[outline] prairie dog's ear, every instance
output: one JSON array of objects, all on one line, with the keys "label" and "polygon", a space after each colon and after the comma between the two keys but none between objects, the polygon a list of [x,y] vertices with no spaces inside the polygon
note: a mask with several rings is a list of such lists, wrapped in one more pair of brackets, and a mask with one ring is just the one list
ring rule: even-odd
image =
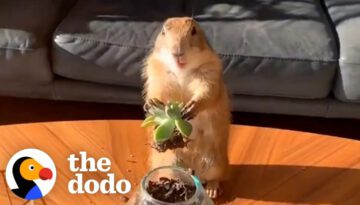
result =
[{"label": "prairie dog's ear", "polygon": [[194,25],[191,30],[191,35],[194,36],[197,34],[197,29]]},{"label": "prairie dog's ear", "polygon": [[163,29],[167,30],[166,31],[171,29],[173,22],[173,20],[171,19],[169,19],[165,21],[163,25]]}]

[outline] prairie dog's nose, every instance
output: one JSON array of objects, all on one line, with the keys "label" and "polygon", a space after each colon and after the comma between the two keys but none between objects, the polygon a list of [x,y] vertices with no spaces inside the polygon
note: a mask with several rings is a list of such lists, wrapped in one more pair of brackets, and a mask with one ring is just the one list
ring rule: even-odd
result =
[{"label": "prairie dog's nose", "polygon": [[177,43],[172,46],[172,52],[173,56],[177,58],[182,57],[184,56],[185,52],[184,45],[184,41],[183,43],[180,39]]},{"label": "prairie dog's nose", "polygon": [[177,57],[181,57],[184,56],[184,52],[175,52],[174,51],[173,56],[179,58]]}]

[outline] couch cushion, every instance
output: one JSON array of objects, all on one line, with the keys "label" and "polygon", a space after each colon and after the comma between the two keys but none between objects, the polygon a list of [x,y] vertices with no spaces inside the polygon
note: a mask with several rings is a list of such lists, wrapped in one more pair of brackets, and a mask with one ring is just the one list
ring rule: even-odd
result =
[{"label": "couch cushion", "polygon": [[16,1],[12,0],[2,0],[0,4],[0,81],[22,82],[43,83],[51,81],[52,75],[49,60],[48,44],[50,41],[52,33],[61,15],[63,3],[59,0],[47,1],[49,0],[20,0]]},{"label": "couch cushion", "polygon": [[140,75],[142,66],[142,60],[151,48],[151,44],[156,36],[164,19],[168,17],[181,15],[182,0],[172,0],[172,4],[164,4],[164,0],[157,0],[151,1],[151,4],[146,4],[141,0],[80,0],[67,18],[61,24],[58,28],[55,35],[54,66],[55,73],[68,78],[99,83],[140,87],[141,83]]},{"label": "couch cushion", "polygon": [[340,50],[340,60],[339,58],[340,69],[336,84],[335,92],[335,96],[339,99],[343,101],[360,102],[360,29],[360,1],[350,0],[326,0],[325,2],[336,29],[339,38]]},{"label": "couch cushion", "polygon": [[203,1],[189,1],[187,9],[188,14],[193,13],[202,26],[215,50],[221,55],[225,68],[225,74],[230,87],[235,94],[241,94],[305,98],[322,98],[328,95],[331,88],[338,57],[336,44],[324,12],[317,0],[298,1],[278,0],[254,0],[250,1],[236,0],[207,0]]},{"label": "couch cushion", "polygon": [[103,1],[97,0],[83,1],[79,2],[71,14],[59,27],[55,37],[54,66],[56,74],[69,78],[93,82],[140,87],[141,83],[140,76],[143,59],[149,51],[164,19],[169,16],[183,15],[182,10],[188,15],[194,14],[196,18],[201,24],[215,50],[220,54],[225,66],[225,75],[232,91],[236,94],[265,95],[304,98],[322,98],[328,95],[337,63],[337,49],[324,14],[316,0],[298,1],[226,1],[185,1],[185,9],[182,1],[172,1],[172,5],[160,0],[154,1],[148,6],[143,5],[141,1],[111,0]]}]

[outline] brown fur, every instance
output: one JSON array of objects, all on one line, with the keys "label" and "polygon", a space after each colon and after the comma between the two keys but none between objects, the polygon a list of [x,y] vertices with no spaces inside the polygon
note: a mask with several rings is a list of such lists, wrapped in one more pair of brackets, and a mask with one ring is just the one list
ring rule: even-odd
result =
[{"label": "brown fur", "polygon": [[[193,126],[193,132],[191,136],[192,141],[188,144],[188,148],[180,149],[163,153],[159,153],[154,150],[151,155],[150,159],[152,168],[179,163],[186,167],[193,169],[198,176],[203,180],[210,181],[216,181],[223,180],[226,175],[228,165],[227,148],[230,120],[230,111],[228,94],[223,80],[222,71],[222,65],[220,60],[216,54],[207,43],[203,32],[195,21],[190,18],[185,17],[183,18],[172,18],[167,20],[164,24],[163,31],[158,36],[153,50],[146,60],[143,76],[146,81],[144,88],[145,101],[156,97],[164,102],[171,101],[180,101],[186,103],[191,101],[195,102],[195,111],[197,115],[191,122]],[[171,52],[184,52],[182,59],[186,64],[184,68],[178,68],[172,64]],[[196,34],[192,35],[192,29],[196,29]]]}]

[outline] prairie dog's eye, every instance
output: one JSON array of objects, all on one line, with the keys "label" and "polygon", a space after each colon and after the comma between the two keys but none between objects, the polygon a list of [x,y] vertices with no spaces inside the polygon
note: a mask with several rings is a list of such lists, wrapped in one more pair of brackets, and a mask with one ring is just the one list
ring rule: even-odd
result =
[{"label": "prairie dog's eye", "polygon": [[191,35],[193,36],[197,34],[197,31],[195,27],[193,27],[191,31]]},{"label": "prairie dog's eye", "polygon": [[30,166],[29,164],[29,170],[32,171],[35,169],[35,166],[31,164]]},{"label": "prairie dog's eye", "polygon": [[164,37],[165,33],[165,29],[163,28],[161,31],[161,35],[163,35]]}]

